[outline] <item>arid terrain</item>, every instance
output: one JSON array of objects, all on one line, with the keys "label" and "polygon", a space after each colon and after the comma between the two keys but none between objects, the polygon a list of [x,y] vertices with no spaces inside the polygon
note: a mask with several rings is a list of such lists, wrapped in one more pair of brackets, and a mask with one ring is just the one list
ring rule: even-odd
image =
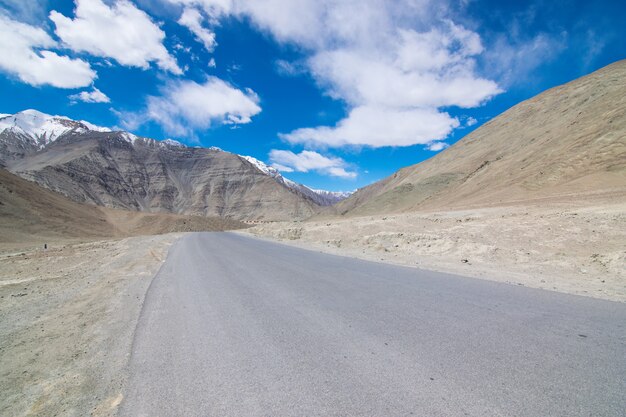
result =
[{"label": "arid terrain", "polygon": [[579,79],[547,91],[510,109],[427,161],[403,169],[388,178],[357,191],[354,195],[307,221],[261,224],[248,231],[254,235],[269,237],[330,252],[541,288],[626,302],[626,61],[620,61]]},{"label": "arid terrain", "polygon": [[113,416],[120,402],[125,373],[136,324],[147,289],[166,256],[170,244],[181,235],[168,234],[157,236],[138,237],[78,244],[58,243],[45,251],[41,249],[0,254],[0,396],[0,416]]},{"label": "arid terrain", "polygon": [[573,196],[569,202],[548,202],[450,211],[420,212],[309,221],[260,224],[242,232],[324,252],[421,268],[575,294],[626,302],[626,195],[618,194],[609,202],[603,200],[597,205],[580,204],[581,200]]},{"label": "arid terrain", "polygon": [[220,218],[123,211],[78,203],[0,169],[0,415],[7,416],[103,416],[114,415],[119,404],[136,323],[147,289],[166,256],[170,245],[182,234],[170,232],[216,231],[246,227],[242,222]]},{"label": "arid terrain", "polygon": [[361,189],[349,198],[333,207],[335,213],[345,216],[410,212],[422,210],[433,211],[461,210],[502,205],[540,204],[547,199],[583,203],[590,196],[603,193],[626,193],[626,72],[626,60],[622,60],[564,85],[555,87],[516,105],[478,128],[450,147],[424,162],[404,168],[389,177]]},{"label": "arid terrain", "polygon": [[[91,133],[75,142],[67,138],[22,155],[8,134],[2,137],[12,169],[22,177],[0,168],[0,415],[115,416],[122,401],[135,329],[149,287],[172,245],[184,232],[232,230],[319,251],[626,303],[626,80],[626,61],[621,61],[586,77],[548,91],[505,112],[430,160],[404,169],[386,179],[362,189],[335,206],[322,208],[321,204],[248,159],[219,151],[156,144],[150,141],[124,142],[118,131],[110,144],[105,133]],[[215,172],[197,171],[194,181],[172,184],[188,174],[184,159],[192,155],[204,164],[219,164]],[[110,155],[129,161],[112,189],[107,188],[106,174]],[[123,185],[144,165],[134,156],[143,152],[153,159],[136,190]],[[143,195],[160,157],[168,159],[174,168],[158,173],[158,187]],[[103,157],[102,168],[96,176],[89,173],[90,158]],[[201,198],[196,198],[190,183],[204,190]],[[232,170],[241,171],[236,182],[228,178]],[[129,207],[144,211],[125,211],[114,207]],[[84,147],[68,152],[77,143]],[[267,219],[286,219],[290,221],[271,222]],[[128,196],[129,204],[117,204]]]},{"label": "arid terrain", "polygon": [[215,147],[187,146],[172,140],[157,140],[140,137],[128,132],[99,127],[62,116],[53,116],[30,109],[11,115],[0,115],[0,166],[19,176],[65,196],[74,202],[91,204],[109,208],[154,213],[165,213],[228,218],[240,220],[280,220],[303,219],[311,216],[322,206],[327,206],[342,198],[344,194],[312,189],[284,178],[277,170],[254,158],[223,151]]},{"label": "arid terrain", "polygon": [[0,252],[13,251],[17,249],[43,248],[44,243],[53,247],[65,243],[87,242],[97,240],[142,235],[151,235],[174,232],[216,231],[246,227],[243,223],[230,219],[215,217],[189,216],[166,213],[153,213],[119,210],[74,202],[61,195],[43,188],[32,182],[23,179],[5,170],[0,169],[0,232],[2,236],[0,240]]}]

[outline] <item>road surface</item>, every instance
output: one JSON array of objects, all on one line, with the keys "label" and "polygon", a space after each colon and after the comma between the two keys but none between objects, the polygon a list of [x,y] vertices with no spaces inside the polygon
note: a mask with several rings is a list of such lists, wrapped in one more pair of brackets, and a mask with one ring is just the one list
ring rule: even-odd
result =
[{"label": "road surface", "polygon": [[322,254],[229,233],[187,234],[172,247],[167,259],[150,287],[137,328],[130,363],[130,377],[121,409],[122,416],[447,416],[626,416],[626,304],[618,303]]}]

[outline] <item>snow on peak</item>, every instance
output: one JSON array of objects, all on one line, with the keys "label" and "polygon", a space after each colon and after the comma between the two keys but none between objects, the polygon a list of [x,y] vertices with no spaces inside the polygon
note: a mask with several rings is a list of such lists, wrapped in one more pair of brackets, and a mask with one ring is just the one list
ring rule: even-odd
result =
[{"label": "snow on peak", "polygon": [[169,139],[162,140],[161,143],[166,145],[178,147],[186,147],[182,143],[176,140],[171,139],[167,138]]},{"label": "snow on peak", "polygon": [[34,109],[27,109],[20,112],[16,113],[16,115],[20,115],[27,116],[40,119],[44,119],[54,117]]},{"label": "snow on peak", "polygon": [[331,206],[349,197],[354,192],[336,192],[311,188],[301,184],[296,183],[290,180],[285,179],[288,187],[294,189],[307,196],[319,205],[324,206]]},{"label": "snow on peak", "polygon": [[82,120],[81,119],[80,123],[87,127],[89,131],[106,132],[111,132],[112,130],[108,128],[95,125],[86,121]]},{"label": "snow on peak", "polygon": [[[85,121],[76,121],[64,116],[49,115],[33,109],[29,109],[13,114],[0,114],[0,133],[7,130],[24,140],[28,140],[41,149],[61,136],[68,133],[103,132],[112,132],[110,128],[101,127]],[[318,204],[324,206],[331,205],[348,197],[352,192],[335,192],[313,189],[283,177],[277,169],[251,156],[238,155],[243,159],[250,163],[257,169],[291,190],[307,197]],[[129,132],[121,131],[120,136],[123,140],[134,145],[137,140],[152,141],[152,139],[141,138]],[[161,146],[184,147],[185,145],[173,139],[166,139],[162,141],[153,141]],[[207,149],[224,152],[220,148],[212,146]]]},{"label": "snow on peak", "polygon": [[323,196],[332,199],[336,199],[337,202],[347,198],[352,195],[355,191],[332,191],[317,189],[311,189],[313,192],[321,196]]},{"label": "snow on peak", "polygon": [[253,157],[249,156],[238,155],[242,158],[248,161],[259,170],[265,174],[275,179],[276,181],[290,189],[307,197],[316,203],[321,206],[330,206],[350,196],[353,192],[334,192],[330,191],[313,189],[301,184],[295,182],[282,176],[276,168],[272,167]]},{"label": "snow on peak", "polygon": [[129,143],[134,144],[137,139],[139,137],[129,132],[121,132],[120,136],[121,136],[122,139]]},{"label": "snow on peak", "polygon": [[271,176],[273,178],[283,178],[281,174],[273,167],[269,166],[261,161],[251,156],[238,155],[248,161],[258,169],[267,175]]},{"label": "snow on peak", "polygon": [[52,116],[33,109],[28,109],[12,115],[3,115],[0,118],[0,133],[8,129],[17,134],[28,138],[36,143],[39,147],[43,147],[64,134],[71,132],[83,133],[87,131],[98,131],[103,132],[110,131],[110,129],[100,127],[84,121],[75,121],[63,116]]}]

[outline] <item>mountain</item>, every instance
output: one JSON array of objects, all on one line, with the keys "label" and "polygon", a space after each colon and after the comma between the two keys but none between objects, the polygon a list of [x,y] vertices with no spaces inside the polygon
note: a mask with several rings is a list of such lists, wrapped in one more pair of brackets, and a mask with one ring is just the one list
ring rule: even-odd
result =
[{"label": "mountain", "polygon": [[311,199],[312,199],[322,206],[331,206],[337,203],[346,199],[354,193],[354,191],[342,191],[336,192],[324,190],[310,188],[301,184],[297,183],[287,180],[287,181],[291,182],[291,187],[295,188],[298,187],[305,188],[301,191],[304,193],[308,193]]},{"label": "mountain", "polygon": [[353,192],[334,192],[325,190],[313,189],[302,184],[300,184],[283,177],[278,170],[266,164],[251,156],[243,156],[239,155],[260,170],[288,188],[309,198],[317,204],[321,206],[331,206],[349,197]]},{"label": "mountain", "polygon": [[148,213],[125,211],[77,203],[65,197],[12,174],[0,168],[0,250],[5,243],[12,247],[15,243],[28,244],[35,243],[39,244],[55,242],[59,239],[97,239],[145,234],[154,234],[183,231],[215,231],[241,228],[246,226],[234,220],[212,217],[185,216],[166,213]]},{"label": "mountain", "polygon": [[33,110],[27,110],[16,114],[0,116],[0,164],[16,174],[66,196],[75,201],[109,207],[150,212],[164,212],[193,215],[226,217],[241,220],[290,220],[307,218],[335,197],[314,191],[284,178],[272,168],[249,157],[244,157],[214,148],[188,147],[172,140],[158,141],[96,126],[84,121],[75,121],[62,116],[52,116]]},{"label": "mountain", "polygon": [[451,209],[508,204],[524,201],[569,197],[588,198],[605,194],[626,194],[626,60],[622,60],[569,83],[549,90],[517,105],[482,126],[449,148],[424,162],[402,169],[389,177],[362,189],[336,206],[336,210],[342,215],[362,215],[430,209]]},{"label": "mountain", "polygon": [[32,109],[12,115],[8,114],[0,114],[0,163],[4,163],[5,160],[23,157],[27,154],[40,150],[60,137],[73,132],[78,134],[93,131],[105,132],[111,130],[82,121],[75,121],[63,116],[51,116]]}]

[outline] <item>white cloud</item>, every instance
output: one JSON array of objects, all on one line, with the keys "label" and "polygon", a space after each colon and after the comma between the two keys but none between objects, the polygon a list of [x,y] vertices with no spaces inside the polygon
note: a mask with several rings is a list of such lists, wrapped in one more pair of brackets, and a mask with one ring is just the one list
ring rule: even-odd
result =
[{"label": "white cloud", "polygon": [[94,86],[91,91],[83,91],[77,94],[71,95],[68,97],[73,101],[82,101],[88,103],[110,103],[110,98],[106,94],[102,93],[99,89]]},{"label": "white cloud", "polygon": [[425,147],[426,150],[429,150],[435,152],[440,151],[449,147],[448,143],[442,142],[432,142]]},{"label": "white cloud", "polygon": [[301,62],[291,62],[284,60],[280,59],[275,61],[275,68],[277,73],[281,75],[290,77],[300,75],[306,73],[307,70]]},{"label": "white cloud", "polygon": [[338,147],[352,145],[364,145],[373,147],[392,146],[407,146],[417,143],[427,143],[435,139],[443,139],[455,128],[459,126],[459,121],[445,113],[432,109],[393,109],[364,106],[353,109],[346,118],[342,120],[334,127],[301,128],[287,134],[280,134],[281,138],[291,143],[300,143],[312,146],[323,146]]},{"label": "white cloud", "polygon": [[195,129],[205,130],[215,125],[226,124],[242,124],[249,123],[252,117],[260,112],[259,99],[255,92],[249,89],[242,91],[215,77],[210,77],[202,85],[192,81],[177,81],[168,83],[162,90],[163,96],[148,96],[146,109],[138,113],[126,113],[121,115],[124,126],[130,129],[147,122],[152,121],[162,126],[166,133],[176,136],[182,136],[193,137]]},{"label": "white cloud", "polygon": [[479,122],[475,118],[470,116],[466,119],[465,124],[466,127],[470,127],[475,125]]},{"label": "white cloud", "polygon": [[151,62],[155,62],[159,68],[180,75],[182,71],[162,43],[166,34],[152,21],[149,15],[136,7],[129,0],[117,0],[109,6],[100,0],[75,0],[76,6],[74,19],[69,18],[56,11],[52,11],[49,16],[56,26],[55,32],[62,40],[65,45],[75,51],[88,53],[95,56],[115,59],[121,65],[136,67],[147,69]]},{"label": "white cloud", "polygon": [[47,4],[49,0],[0,0],[0,8],[5,10],[6,14],[11,16],[18,21],[33,24],[37,24],[44,20],[45,20],[47,12],[46,10]]},{"label": "white cloud", "polygon": [[183,13],[178,21],[179,24],[188,28],[195,36],[198,41],[202,43],[207,51],[212,52],[217,44],[215,38],[215,33],[201,26],[203,18],[200,12],[194,8],[189,7],[184,9]]},{"label": "white cloud", "polygon": [[[495,83],[472,75],[469,63],[463,62],[458,64],[448,60],[447,67],[423,71],[421,62],[419,68],[411,69],[406,61],[399,64],[399,55],[395,55],[389,60],[384,56],[376,57],[367,52],[347,48],[335,50],[319,52],[308,61],[315,78],[323,82],[333,96],[346,100],[349,104],[358,105],[367,104],[392,108],[434,108],[446,106],[476,107],[499,91]],[[398,48],[405,48],[406,44],[399,44]]]},{"label": "white cloud", "polygon": [[16,75],[23,82],[35,86],[48,84],[60,88],[75,88],[89,86],[96,77],[96,72],[90,67],[89,63],[79,59],[73,59],[48,50],[59,46],[43,29],[12,20],[0,12],[0,70]]},{"label": "white cloud", "polygon": [[190,53],[191,51],[191,47],[189,46],[185,46],[181,43],[177,43],[172,47],[178,51],[182,51],[186,53]]},{"label": "white cloud", "polygon": [[216,62],[214,58],[211,58],[209,62],[208,63],[208,67],[211,68],[216,68]]},{"label": "white cloud", "polygon": [[[468,108],[479,106],[501,91],[496,83],[477,74],[476,58],[485,52],[479,34],[449,20],[447,4],[432,0],[400,0],[391,2],[382,0],[340,1],[332,0],[268,0],[261,2],[257,0],[169,0],[175,3],[204,7],[205,12],[215,21],[225,16],[246,17],[260,30],[268,32],[280,43],[296,45],[306,56],[302,64],[327,94],[348,104],[348,115],[334,126],[319,126],[295,130],[281,136],[289,141],[324,146],[362,145],[375,147],[426,144],[444,138],[460,124],[441,109],[453,106]],[[294,73],[295,66],[280,60],[275,66],[284,74]]]},{"label": "white cloud", "polygon": [[357,174],[346,169],[347,164],[343,159],[336,157],[327,157],[313,151],[305,150],[297,154],[290,151],[273,149],[269,152],[270,160],[274,168],[284,172],[304,172],[315,171],[321,174],[345,178],[355,178]]},{"label": "white cloud", "polygon": [[278,163],[273,163],[272,166],[273,167],[282,172],[288,172],[288,173],[296,171],[292,168]]}]

